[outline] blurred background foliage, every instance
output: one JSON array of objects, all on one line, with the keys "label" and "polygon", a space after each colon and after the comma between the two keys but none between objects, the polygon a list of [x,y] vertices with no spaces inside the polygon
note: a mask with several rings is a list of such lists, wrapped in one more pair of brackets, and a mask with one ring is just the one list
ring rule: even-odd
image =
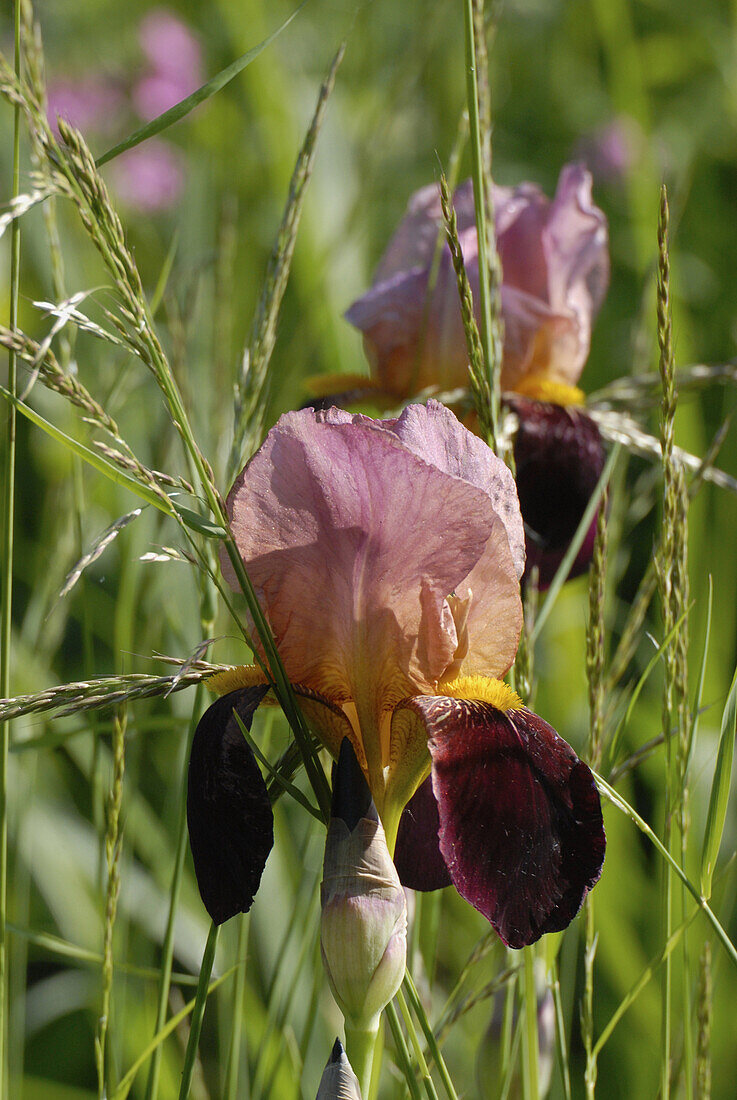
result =
[{"label": "blurred background foliage", "polygon": [[[105,168],[149,296],[171,264],[155,320],[192,413],[196,435],[222,483],[232,429],[232,388],[299,148],[330,60],[344,35],[349,42],[322,133],[278,330],[269,420],[306,399],[302,380],[323,372],[366,370],[360,339],[341,314],[364,289],[412,191],[435,178],[454,147],[465,96],[461,5],[413,0],[355,3],[309,0],[292,23],[242,75],[163,136],[181,171],[181,189],[172,204],[143,210]],[[590,393],[622,375],[656,371],[654,288],[658,191],[663,179],[670,189],[675,348],[678,366],[730,361],[737,332],[734,261],[737,250],[737,6],[714,0],[509,0],[494,6],[491,42],[495,179],[505,185],[533,179],[551,195],[563,163],[583,158],[594,172],[595,198],[610,222],[612,278],[581,385]],[[46,931],[90,952],[101,952],[103,881],[99,836],[110,769],[109,714],[30,718],[14,724],[11,778],[11,991],[11,1095],[29,1100],[77,1100],[95,1094],[94,1036],[100,985],[99,965],[65,957],[37,938]],[[162,670],[155,654],[190,654],[201,639],[197,580],[184,563],[143,563],[140,556],[179,539],[173,525],[150,509],[132,522],[62,601],[57,599],[66,575],[102,530],[136,505],[129,494],[77,465],[55,444],[20,422],[12,693],[113,672]],[[316,892],[323,850],[320,831],[286,800],[276,815],[277,841],[250,923],[240,1096],[312,1097],[339,1021],[318,965]],[[116,963],[156,968],[165,924],[191,691],[130,707],[123,819],[122,891],[116,933]],[[723,702],[735,662],[735,498],[706,486],[691,508],[692,670],[695,678],[704,638],[708,576],[714,583],[714,613],[691,802],[694,853],[698,854]],[[86,133],[98,155],[141,124],[130,97],[146,65],[139,34],[151,3],[37,0],[50,85],[98,77],[118,87],[119,104]],[[661,943],[658,860],[629,823],[607,808],[608,856],[595,907],[599,931],[594,1004],[597,1033]],[[81,378],[115,418],[139,457],[159,469],[188,475],[154,382],[132,357],[80,333],[70,350]],[[535,707],[581,752],[588,725],[585,667],[586,581],[567,584],[537,645]],[[659,469],[631,456],[616,471],[607,608],[610,651],[652,551],[658,519]],[[204,76],[213,75],[273,31],[295,7],[284,0],[212,0],[207,4],[167,4],[200,42]],[[651,981],[601,1053],[598,1096],[652,1097],[658,1088],[659,992]],[[436,900],[423,899],[425,929],[436,927],[437,949],[414,944],[415,975],[422,979],[434,954],[436,1013],[487,926],[450,890]],[[459,1093],[492,1097],[493,1007],[487,998],[450,1031],[446,1052]],[[114,1076],[121,1076],[151,1039],[156,983],[117,966],[113,1002]],[[39,340],[51,326],[32,302],[53,299],[50,258],[41,211],[23,217],[20,327]],[[714,947],[714,1097],[734,1096],[734,1004],[737,976]],[[94,289],[90,315],[106,303],[108,278],[70,208],[57,204],[68,294]],[[677,423],[677,443],[700,456],[736,402],[731,382],[683,396]],[[210,1001],[194,1095],[220,1097],[233,1007],[229,982]],[[584,1095],[578,1030],[582,929],[577,921],[566,935],[561,960],[574,1096]],[[189,864],[176,930],[175,969],[196,975],[208,927]],[[623,793],[657,829],[662,825],[662,760],[657,753],[621,782]],[[737,830],[730,810],[714,904],[733,940],[737,931],[733,854]],[[624,737],[625,754],[659,733],[661,680],[658,673],[648,682]],[[85,427],[62,400],[36,386],[31,401],[45,416],[82,439]],[[186,1032],[166,1041],[160,1096],[175,1096]],[[4,201],[11,196],[12,113],[0,111],[0,165]],[[244,660],[244,651],[223,616],[213,659]],[[505,962],[498,942],[475,971],[479,986]],[[217,958],[220,973],[236,958],[235,930],[227,929]],[[718,464],[737,474],[737,434],[729,432]],[[287,742],[280,718],[256,732],[276,750]],[[8,234],[1,242],[0,303],[8,303]],[[635,680],[653,651],[644,632],[628,678]],[[191,985],[174,983],[173,1011],[194,994]],[[7,5],[1,23],[3,52],[13,55]],[[694,958],[708,930],[698,920],[691,935]],[[631,410],[657,435],[656,412]],[[386,1096],[402,1093],[389,1070]],[[21,191],[29,189],[26,142]],[[144,1096],[145,1070],[130,1095]],[[656,610],[647,629],[662,637]],[[555,1072],[551,1095],[563,1095]]]}]

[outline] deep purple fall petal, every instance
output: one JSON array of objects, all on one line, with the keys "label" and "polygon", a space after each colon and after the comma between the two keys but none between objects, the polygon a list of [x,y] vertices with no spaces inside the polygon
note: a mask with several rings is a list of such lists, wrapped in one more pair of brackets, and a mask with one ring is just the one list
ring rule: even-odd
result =
[{"label": "deep purple fall petal", "polygon": [[[549,585],[578,527],[604,466],[605,455],[597,424],[579,407],[564,407],[509,395],[506,400],[520,420],[514,448],[518,494],[526,528],[527,560],[525,576],[529,577],[534,566],[538,567],[540,588],[545,588]],[[570,577],[577,576],[588,567],[593,549],[593,536],[590,530],[571,570]]]},{"label": "deep purple fall petal", "polygon": [[440,823],[437,803],[432,788],[432,780],[429,776],[419,787],[403,811],[397,836],[394,860],[401,882],[405,887],[422,891],[431,891],[451,885],[452,880],[439,848],[438,832]]},{"label": "deep purple fall petal", "polygon": [[202,716],[194,735],[188,773],[187,820],[197,882],[204,905],[213,921],[219,925],[236,914],[250,910],[273,842],[273,816],[267,789],[255,758],[233,714],[237,713],[246,728],[250,730],[255,711],[267,692],[268,685],[236,690],[218,699]]},{"label": "deep purple fall petal", "polygon": [[605,840],[599,796],[590,770],[546,722],[525,708],[504,714],[486,703],[440,697],[419,697],[405,704],[422,716],[428,732],[433,788],[439,811],[439,846],[453,882],[460,894],[486,916],[505,943],[516,949],[534,942],[543,934],[565,928],[576,915],[588,890],[598,881],[604,856]]}]

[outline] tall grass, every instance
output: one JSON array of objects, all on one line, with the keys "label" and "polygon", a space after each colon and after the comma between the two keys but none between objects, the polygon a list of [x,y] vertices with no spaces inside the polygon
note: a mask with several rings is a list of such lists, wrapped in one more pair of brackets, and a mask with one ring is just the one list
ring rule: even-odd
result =
[{"label": "tall grass", "polygon": [[[362,290],[411,192],[451,163],[470,86],[470,132],[460,168],[477,182],[482,241],[496,253],[484,198],[492,154],[495,182],[538,181],[550,194],[562,162],[580,152],[590,157],[612,237],[612,280],[583,380],[604,430],[616,441],[579,537],[599,510],[597,548],[590,576],[528,595],[527,652],[517,665],[517,685],[601,775],[609,845],[603,879],[574,925],[522,955],[506,952],[483,920],[452,891],[416,897],[407,983],[386,1017],[380,1097],[732,1097],[737,963],[731,763],[735,732],[734,483],[713,473],[737,474],[737,449],[728,421],[733,408],[734,100],[734,13],[713,1],[696,13],[687,3],[521,6],[370,4],[351,12],[314,0],[301,7],[221,0],[201,10],[178,8],[204,47],[206,90],[144,133],[125,106],[114,130],[83,132],[46,121],[44,83],[110,73],[125,93],[145,65],[136,34],[150,6],[138,0],[123,9],[83,2],[5,13],[1,75],[4,187],[7,310],[0,338],[10,357],[5,393],[2,677],[0,787],[0,1088],[9,1098],[313,1097],[340,1022],[317,960],[317,894],[325,832],[303,801],[325,817],[326,775],[252,595],[234,596],[221,581],[215,548],[226,540],[223,494],[278,413],[306,400],[305,379],[323,373],[367,371],[359,340],[340,315]],[[259,711],[250,736],[281,778],[274,849],[253,913],[215,938],[200,902],[184,840],[183,781],[188,742],[204,702],[203,678],[214,666],[247,659],[246,600],[266,641],[267,668],[289,716]],[[115,165],[132,135],[144,150],[152,134],[178,150],[187,183],[177,206],[155,214],[133,210],[116,191]],[[476,353],[476,399],[490,404],[489,438],[498,434],[499,310],[491,263]],[[659,211],[659,182],[666,176],[671,215]]]}]

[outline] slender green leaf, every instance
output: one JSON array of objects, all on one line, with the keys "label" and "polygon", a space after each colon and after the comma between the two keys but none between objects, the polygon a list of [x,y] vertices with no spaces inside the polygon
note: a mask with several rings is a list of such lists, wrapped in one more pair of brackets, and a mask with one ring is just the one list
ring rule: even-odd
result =
[{"label": "slender green leaf", "polygon": [[737,670],[736,668],[722,717],[719,747],[711,792],[703,845],[701,864],[701,893],[706,898],[710,898],[713,874],[721,843],[729,798],[737,719]]},{"label": "slender green leaf", "polygon": [[603,470],[568,549],[548,589],[547,594],[538,614],[531,633],[530,644],[534,644],[554,604],[560,590],[567,579],[571,568],[581,547],[599,506],[600,501],[612,475],[622,445],[617,442],[610,453]]},{"label": "slender green leaf", "polygon": [[219,91],[231,81],[264,51],[291,22],[301,10],[308,0],[303,0],[296,10],[270,35],[261,42],[218,73],[194,92],[97,158],[96,165],[100,167],[151,137],[162,132],[187,115],[196,107]]}]

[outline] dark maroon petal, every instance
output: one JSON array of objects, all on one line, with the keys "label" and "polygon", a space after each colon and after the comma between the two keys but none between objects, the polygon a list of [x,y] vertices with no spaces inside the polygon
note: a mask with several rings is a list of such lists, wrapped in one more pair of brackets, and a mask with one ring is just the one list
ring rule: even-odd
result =
[{"label": "dark maroon petal", "polygon": [[268,856],[273,844],[273,816],[267,789],[255,758],[233,714],[234,710],[249,731],[257,707],[268,690],[268,685],[235,690],[214,702],[201,718],[194,735],[188,773],[187,820],[196,876],[203,903],[213,921],[219,925],[236,914],[250,910]]},{"label": "dark maroon petal", "polygon": [[420,786],[404,809],[398,831],[394,857],[394,862],[402,884],[412,889],[423,891],[431,891],[450,885],[452,880],[439,848],[439,819],[437,802],[433,793],[431,777],[428,777]]},{"label": "dark maroon petal", "polygon": [[[538,566],[540,588],[549,586],[577,529],[604,466],[604,452],[597,424],[579,407],[564,407],[508,394],[506,400],[520,420],[514,448],[517,487],[526,534],[527,557],[525,578],[529,578],[533,567]],[[577,576],[587,568],[593,548],[593,535],[588,535],[568,576]]]},{"label": "dark maroon petal", "polygon": [[534,942],[543,934],[565,928],[577,913],[587,892],[598,881],[604,856],[605,840],[599,796],[590,770],[546,722],[525,708],[504,714],[486,703],[437,697],[418,697],[408,704],[423,717],[428,733],[434,791],[440,813],[439,845],[453,882],[460,894],[486,916],[505,943],[516,949]]}]

